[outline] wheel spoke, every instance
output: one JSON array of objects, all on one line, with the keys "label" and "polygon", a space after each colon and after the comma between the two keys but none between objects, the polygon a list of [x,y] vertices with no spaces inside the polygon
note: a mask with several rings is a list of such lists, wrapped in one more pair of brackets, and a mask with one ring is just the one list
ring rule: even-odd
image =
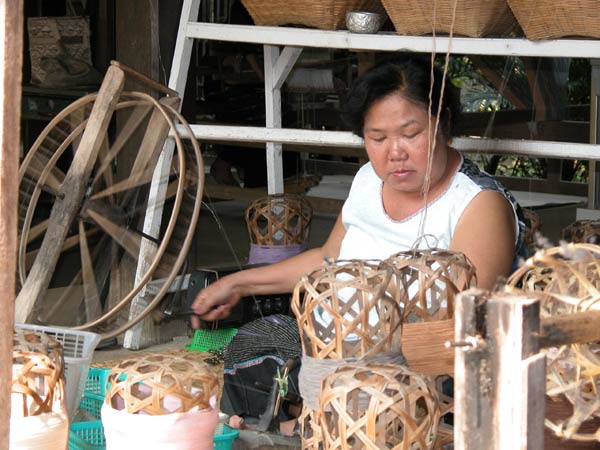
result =
[{"label": "wheel spoke", "polygon": [[129,190],[135,187],[141,186],[145,184],[149,184],[151,182],[153,173],[153,168],[148,168],[147,170],[137,173],[133,173],[126,179],[111,185],[106,189],[95,194],[90,197],[91,200],[96,200],[117,193]]},{"label": "wheel spoke", "polygon": [[101,308],[100,299],[94,273],[93,266],[86,235],[84,223],[80,220],[78,225],[79,227],[80,249],[81,261],[81,271],[83,282],[84,301],[86,314],[86,320],[90,321],[95,319],[101,315]]},{"label": "wheel spoke", "polygon": [[[80,239],[78,235],[74,235],[65,239],[64,243],[60,250],[60,254],[61,253],[74,247],[80,244],[79,243]],[[38,248],[27,253],[25,257],[26,269],[29,270],[33,264],[38,254],[39,250]],[[88,237],[98,233],[99,229],[94,229],[86,232]]]},{"label": "wheel spoke", "polygon": [[86,212],[94,222],[106,232],[110,236],[123,247],[128,254],[137,259],[139,255],[139,251],[141,243],[141,237],[138,235],[133,233],[123,226],[120,226],[92,209],[90,207]]},{"label": "wheel spoke", "polygon": [[119,153],[135,131],[152,109],[151,105],[145,105],[136,108],[130,115],[109,151],[104,156],[101,160],[99,167],[92,182],[93,187],[99,179],[104,173]]}]

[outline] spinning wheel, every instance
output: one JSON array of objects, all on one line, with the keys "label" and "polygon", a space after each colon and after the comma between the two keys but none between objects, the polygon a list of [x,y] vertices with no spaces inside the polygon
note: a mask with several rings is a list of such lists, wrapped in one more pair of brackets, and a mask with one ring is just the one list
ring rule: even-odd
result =
[{"label": "spinning wheel", "polygon": [[[64,110],[49,123],[25,157],[20,168],[18,279],[22,287],[17,298],[16,321],[52,323],[100,332],[104,338],[114,337],[141,320],[159,304],[183,265],[196,227],[204,186],[204,170],[200,149],[195,139],[184,142],[175,128],[179,123],[193,136],[189,126],[177,111],[179,100],[172,91],[150,80],[145,81],[168,95],[159,100],[140,92],[123,92],[122,87],[126,68],[114,63],[109,69],[99,93],[83,97]],[[122,312],[137,295],[151,295],[143,289],[149,280],[164,277],[162,286],[143,311],[132,313],[126,323],[122,322]],[[150,185],[161,158],[168,158],[175,149],[169,172],[162,175],[159,183]],[[150,234],[144,225],[148,214],[157,215],[160,225]],[[174,145],[164,145],[170,132],[173,137]],[[134,282],[131,274],[137,268]],[[129,282],[123,279],[129,272]]]}]

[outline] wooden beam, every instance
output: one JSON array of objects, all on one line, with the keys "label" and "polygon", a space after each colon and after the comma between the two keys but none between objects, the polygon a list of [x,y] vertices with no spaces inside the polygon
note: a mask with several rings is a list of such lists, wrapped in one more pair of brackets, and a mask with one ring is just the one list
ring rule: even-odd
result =
[{"label": "wooden beam", "polygon": [[556,316],[542,319],[540,333],[539,344],[541,348],[553,347],[557,347],[562,345],[587,343],[600,340],[600,311],[595,310]]},{"label": "wooden beam", "polygon": [[108,70],[92,110],[78,150],[61,187],[62,200],[59,196],[51,211],[48,228],[36,259],[26,280],[16,300],[15,313],[15,319],[19,322],[26,322],[35,307],[43,296],[49,284],[60,254],[60,250],[66,237],[73,219],[84,196],[93,166],[105,136],[111,117],[124,84],[124,73],[119,69],[111,66]]},{"label": "wooden beam", "polygon": [[23,1],[0,0],[0,43],[0,59],[2,63],[2,84],[0,88],[0,99],[2,107],[0,114],[0,264],[2,268],[0,272],[0,353],[0,405],[4,405],[0,410],[0,448],[5,449],[9,448],[10,415],[10,399],[12,372],[12,354],[13,318],[15,293],[17,249],[18,191],[18,168],[20,133],[21,90],[23,42]]},{"label": "wooden beam", "polygon": [[487,316],[486,320],[489,357],[493,384],[491,393],[493,412],[494,426],[488,438],[494,450],[538,450],[543,448],[543,436],[545,409],[545,355],[539,352],[537,334],[540,328],[539,299],[525,293],[507,295],[500,293],[493,293],[487,303]]}]

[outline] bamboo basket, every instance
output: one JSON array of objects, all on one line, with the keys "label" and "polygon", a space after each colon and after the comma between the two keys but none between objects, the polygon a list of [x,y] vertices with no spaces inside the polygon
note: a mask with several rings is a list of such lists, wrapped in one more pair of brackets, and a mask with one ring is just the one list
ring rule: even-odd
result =
[{"label": "bamboo basket", "polygon": [[579,220],[562,229],[561,234],[562,239],[568,242],[577,243],[585,243],[600,244],[600,221],[594,220]]},{"label": "bamboo basket", "polygon": [[305,198],[297,195],[283,194],[260,198],[251,203],[245,211],[245,215],[248,232],[251,243],[261,245],[288,245],[297,244],[302,245],[308,242],[312,212],[312,208]]},{"label": "bamboo basket", "polygon": [[384,8],[379,0],[298,0],[291,2],[284,0],[242,0],[242,3],[251,15],[256,25],[262,25],[271,26],[288,24],[301,25],[327,30],[335,30],[344,28],[346,11],[363,11],[384,14]]},{"label": "bamboo basket", "polygon": [[393,270],[388,290],[403,309],[403,322],[424,322],[448,319],[453,317],[455,298],[458,293],[475,285],[476,281],[475,268],[464,254],[457,252],[433,248],[425,250],[415,250],[400,252],[387,259],[383,264],[391,266]]},{"label": "bamboo basket", "polygon": [[303,277],[294,290],[292,301],[292,307],[298,322],[303,352],[307,356],[319,359],[342,359],[367,356],[397,350],[401,319],[400,307],[386,291],[391,272],[388,266],[379,267],[360,260],[338,262],[332,265],[326,265]]},{"label": "bamboo basket", "polygon": [[541,230],[541,222],[539,214],[533,210],[526,208],[522,209],[526,222],[526,226],[524,234],[524,240],[528,250],[530,254],[534,252],[536,245],[536,236]]},{"label": "bamboo basket", "polygon": [[399,450],[430,449],[434,445],[440,414],[437,396],[433,383],[426,378],[411,372],[402,366],[385,364],[364,366],[347,363],[322,381],[320,410],[319,415],[324,449],[342,449],[355,450],[367,448],[386,448]]},{"label": "bamboo basket", "polygon": [[[598,439],[600,431],[600,342],[584,344],[575,344],[549,349],[546,353],[547,364],[546,371],[546,390],[547,396],[546,427],[562,440],[548,439],[556,444],[553,448],[559,448],[560,442],[569,448],[597,448],[598,443],[589,443]],[[543,295],[541,303],[541,317],[548,317],[600,308],[600,246],[583,243],[576,244],[572,243],[538,252],[513,274],[508,281],[508,285],[522,284],[524,290],[538,291]]]},{"label": "bamboo basket", "polygon": [[197,360],[190,360],[178,356],[158,354],[149,354],[138,358],[123,361],[111,369],[108,378],[109,390],[106,395],[106,403],[116,410],[123,410],[131,414],[163,415],[180,412],[187,412],[197,408],[201,410],[211,409],[213,403],[218,395],[219,383],[217,376],[207,363]]},{"label": "bamboo basket", "polygon": [[[452,29],[454,35],[460,35],[472,37],[478,37],[494,35],[505,36],[518,29],[517,23],[505,0],[491,0],[485,1],[475,0],[381,0],[398,34],[405,35],[425,35],[433,32],[449,34]],[[453,8],[455,1],[457,1],[455,22],[452,28],[452,22]],[[435,23],[434,20],[434,4],[435,6]]]},{"label": "bamboo basket", "polygon": [[597,0],[560,1],[556,0],[506,0],[528,39],[534,40],[560,38],[560,37],[573,36],[600,38],[600,8]]}]

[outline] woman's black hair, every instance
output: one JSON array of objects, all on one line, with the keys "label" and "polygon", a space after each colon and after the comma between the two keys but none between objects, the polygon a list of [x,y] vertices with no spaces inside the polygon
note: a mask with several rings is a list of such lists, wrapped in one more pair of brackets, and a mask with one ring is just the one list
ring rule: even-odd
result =
[{"label": "woman's black hair", "polygon": [[[431,74],[431,59],[414,55],[398,57],[380,64],[366,72],[353,83],[341,110],[341,120],[357,135],[363,138],[364,117],[373,103],[393,93],[398,93],[407,99],[422,106],[427,110],[429,103],[429,98]],[[440,127],[443,133],[449,138],[455,134],[457,121],[460,111],[459,99],[456,90],[449,80],[446,80],[443,96],[441,92],[443,73],[438,67],[434,65],[433,76],[433,85],[431,103],[431,113],[435,118],[441,100],[442,108],[440,114]]]}]

